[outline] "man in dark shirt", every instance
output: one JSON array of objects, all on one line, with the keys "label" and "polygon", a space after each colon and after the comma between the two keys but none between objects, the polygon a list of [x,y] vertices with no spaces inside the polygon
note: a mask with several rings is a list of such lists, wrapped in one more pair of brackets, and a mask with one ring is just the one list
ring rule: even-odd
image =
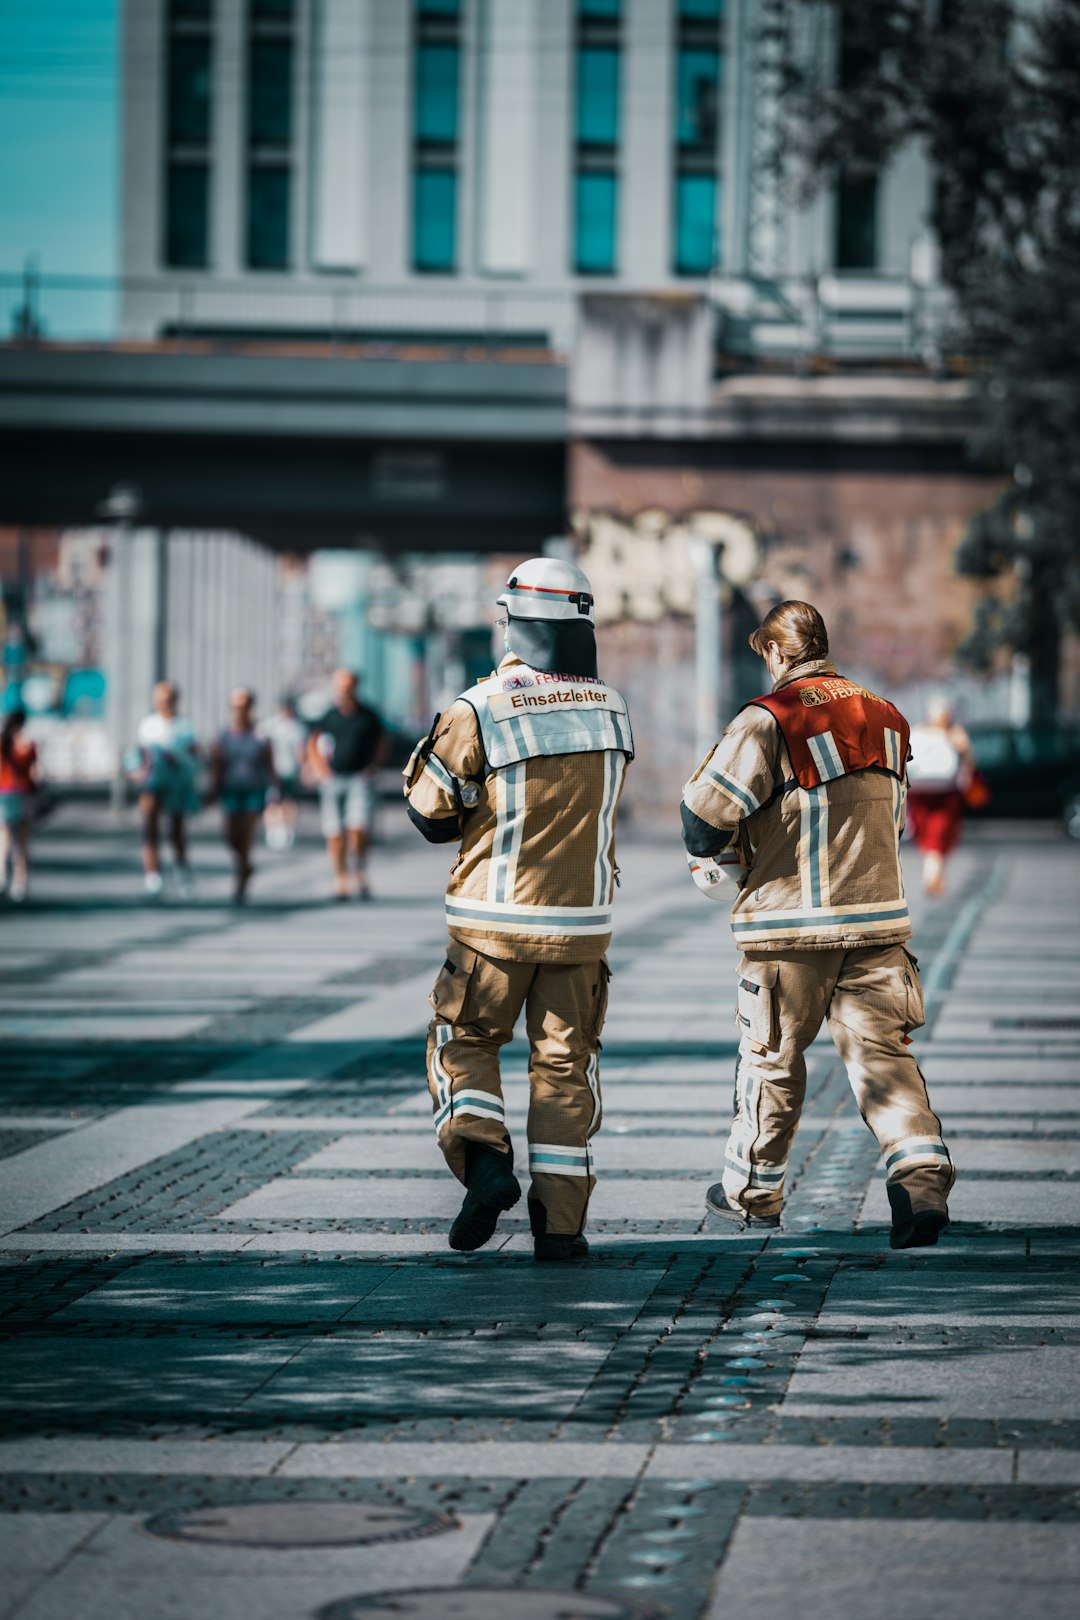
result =
[{"label": "man in dark shirt", "polygon": [[309,760],[320,790],[322,828],[335,874],[335,897],[340,902],[350,898],[349,855],[355,867],[355,891],[359,900],[371,899],[367,876],[367,853],[374,806],[373,774],[386,749],[382,720],[373,708],[359,701],[359,677],[350,670],[340,669],[333,674],[334,705],[314,727],[309,742]]}]

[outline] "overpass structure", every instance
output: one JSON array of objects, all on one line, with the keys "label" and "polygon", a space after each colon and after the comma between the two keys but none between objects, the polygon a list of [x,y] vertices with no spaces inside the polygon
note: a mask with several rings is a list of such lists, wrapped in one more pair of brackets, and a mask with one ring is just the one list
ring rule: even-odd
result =
[{"label": "overpass structure", "polygon": [[213,344],[110,346],[106,348],[22,345],[0,347],[0,522],[75,526],[98,521],[104,496],[117,484],[137,486],[142,495],[141,522],[160,528],[230,528],[290,551],[338,545],[471,552],[535,545],[564,525],[567,426],[567,368],[548,355],[446,354],[416,346],[388,358],[361,348],[276,345],[223,353]]},{"label": "overpass structure", "polygon": [[972,424],[966,384],[922,375],[808,376],[752,372],[714,377],[711,323],[699,301],[642,311],[643,301],[606,300],[589,312],[571,363],[551,351],[383,344],[250,343],[230,348],[208,339],[92,347],[17,344],[0,347],[0,522],[46,525],[94,524],[111,487],[134,484],[142,493],[141,522],[159,529],[232,529],[292,552],[326,547],[459,552],[525,550],[564,530],[574,496],[567,447],[590,441],[645,461],[692,445],[695,459],[730,467],[855,467],[894,472],[959,465]]}]

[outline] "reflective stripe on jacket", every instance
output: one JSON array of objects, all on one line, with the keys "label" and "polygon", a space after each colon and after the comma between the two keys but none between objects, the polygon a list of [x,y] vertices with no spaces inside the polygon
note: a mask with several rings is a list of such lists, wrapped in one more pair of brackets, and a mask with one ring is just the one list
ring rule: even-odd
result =
[{"label": "reflective stripe on jacket", "polygon": [[[574,964],[600,959],[609,943],[615,872],[615,819],[632,745],[624,701],[601,681],[563,681],[532,670],[511,656],[503,660],[496,675],[455,701],[406,768],[410,819],[433,841],[461,841],[446,893],[446,918],[451,937],[489,954],[511,960]],[[514,705],[504,699],[549,697],[565,691],[590,693],[584,699]]]},{"label": "reflective stripe on jacket", "polygon": [[[777,693],[810,680],[823,699],[813,704],[814,723],[791,741],[796,753],[806,749],[801,781],[777,716],[766,699],[742,709],[686,785],[683,796],[684,839],[691,854],[716,855],[735,847],[749,871],[731,910],[736,943],[744,950],[818,949],[903,942],[911,933],[898,848],[905,817],[907,725],[891,704],[882,707],[878,757],[868,745],[869,764],[857,763],[850,750],[854,706],[865,716],[869,694],[840,678],[824,659],[796,667],[777,684]],[[829,751],[820,743],[824,771],[807,737],[830,736],[835,746]],[[776,705],[791,727],[791,698],[786,705]]]}]

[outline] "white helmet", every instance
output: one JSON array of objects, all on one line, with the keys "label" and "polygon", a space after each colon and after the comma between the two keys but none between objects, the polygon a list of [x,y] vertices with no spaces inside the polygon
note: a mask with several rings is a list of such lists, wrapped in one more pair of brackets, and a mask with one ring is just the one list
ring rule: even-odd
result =
[{"label": "white helmet", "polygon": [[593,597],[591,584],[585,573],[575,565],[559,559],[540,557],[525,561],[511,573],[504,592],[496,601],[506,607],[511,618],[527,620],[584,620],[594,625]]}]

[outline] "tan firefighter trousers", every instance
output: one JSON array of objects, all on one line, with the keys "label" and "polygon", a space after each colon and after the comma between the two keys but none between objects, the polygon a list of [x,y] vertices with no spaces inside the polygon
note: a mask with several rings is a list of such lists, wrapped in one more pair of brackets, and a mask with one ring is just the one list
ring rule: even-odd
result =
[{"label": "tan firefighter trousers", "polygon": [[915,958],[900,945],[745,955],[739,965],[736,1020],[741,1036],[736,1074],[735,1117],[725,1156],[722,1184],[729,1198],[753,1214],[776,1214],[782,1202],[788,1155],[800,1118],[806,1083],[805,1051],[827,1018],[834,1043],[845,1065],[860,1113],[877,1139],[885,1160],[889,1198],[895,1220],[925,1209],[944,1211],[955,1174],[923,1077],[904,1037],[924,1022],[924,1002]]},{"label": "tan firefighter trousers", "polygon": [[427,1070],[438,1142],[453,1173],[462,1180],[467,1140],[506,1150],[510,1146],[500,1080],[499,1051],[510,1039],[524,1005],[530,1046],[530,1101],[527,1123],[530,1174],[529,1212],[534,1232],[574,1235],[582,1231],[595,1179],[589,1142],[601,1124],[599,1038],[606,1013],[609,971],[605,960],[576,966],[497,959],[451,940],[446,961],[429,999],[436,1012],[428,1031]]}]

